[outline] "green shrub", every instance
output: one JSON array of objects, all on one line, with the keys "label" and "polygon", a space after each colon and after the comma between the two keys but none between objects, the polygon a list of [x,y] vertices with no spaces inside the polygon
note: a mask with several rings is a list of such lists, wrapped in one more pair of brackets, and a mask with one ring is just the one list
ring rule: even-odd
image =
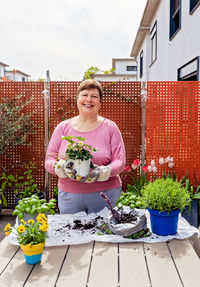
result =
[{"label": "green shrub", "polygon": [[157,179],[153,182],[150,182],[143,188],[142,195],[143,202],[151,209],[158,210],[162,212],[165,211],[170,211],[174,210],[179,209],[182,211],[190,202],[191,201],[189,192],[183,187],[182,188],[180,183],[170,178],[165,179],[161,178],[162,179]]}]

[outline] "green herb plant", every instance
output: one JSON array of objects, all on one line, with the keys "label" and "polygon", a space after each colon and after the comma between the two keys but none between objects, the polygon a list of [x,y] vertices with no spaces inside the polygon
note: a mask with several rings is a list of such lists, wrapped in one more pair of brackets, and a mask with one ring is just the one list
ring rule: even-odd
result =
[{"label": "green herb plant", "polygon": [[13,178],[14,186],[13,192],[20,198],[30,197],[33,194],[37,194],[40,192],[37,186],[33,177],[33,170],[36,169],[36,163],[34,162],[29,161],[29,163],[25,166],[25,170],[22,176],[16,176]]},{"label": "green herb plant", "polygon": [[184,210],[185,206],[189,205],[190,201],[191,201],[189,192],[183,187],[181,187],[181,183],[170,178],[162,178],[160,179],[156,179],[155,181],[151,182],[144,186],[142,193],[142,199],[145,205],[151,209],[158,210],[161,212],[167,211],[171,211],[179,209],[182,211]]},{"label": "green herb plant", "polygon": [[63,136],[62,139],[64,139],[68,141],[68,145],[66,151],[66,156],[70,159],[74,160],[78,159],[82,161],[92,158],[92,156],[91,152],[96,152],[97,150],[97,149],[90,147],[92,146],[85,143],[85,138],[77,136]]},{"label": "green herb plant", "polygon": [[46,199],[39,199],[37,195],[32,195],[32,196],[28,198],[24,198],[21,200],[19,202],[12,214],[15,215],[17,215],[19,220],[23,219],[25,213],[27,213],[31,215],[34,215],[38,213],[44,213],[48,214],[49,213],[53,215],[55,214],[55,210],[54,210],[56,199],[52,199],[48,202],[47,203]]}]

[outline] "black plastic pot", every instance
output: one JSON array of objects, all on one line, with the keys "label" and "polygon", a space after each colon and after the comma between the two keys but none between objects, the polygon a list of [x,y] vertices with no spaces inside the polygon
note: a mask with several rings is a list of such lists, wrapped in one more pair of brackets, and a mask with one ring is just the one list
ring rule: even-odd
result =
[{"label": "black plastic pot", "polygon": [[199,226],[199,200],[197,199],[192,199],[191,204],[191,209],[190,211],[190,206],[187,206],[183,212],[182,211],[182,216],[187,220],[189,224],[198,228]]},{"label": "black plastic pot", "polygon": [[[39,194],[35,193],[32,194],[36,194],[39,198],[40,199],[45,199],[45,192],[39,192]],[[15,204],[18,205],[18,202],[24,198],[19,198],[19,197],[15,195]]]}]

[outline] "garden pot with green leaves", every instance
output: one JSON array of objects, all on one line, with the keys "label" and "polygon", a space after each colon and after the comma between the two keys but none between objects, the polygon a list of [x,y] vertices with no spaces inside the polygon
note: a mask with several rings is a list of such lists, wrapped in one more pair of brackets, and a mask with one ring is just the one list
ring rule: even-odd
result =
[{"label": "garden pot with green leaves", "polygon": [[56,200],[54,199],[52,199],[48,202],[46,202],[46,199],[38,199],[40,198],[36,195],[33,195],[29,198],[25,198],[19,201],[19,202],[12,214],[17,216],[18,218],[18,224],[20,224],[20,222],[22,219],[26,221],[27,221],[30,219],[31,219],[35,220],[38,215],[38,214],[42,213],[47,214],[49,213],[53,215],[55,214],[55,210],[54,209]]},{"label": "garden pot with green leaves", "polygon": [[190,195],[188,191],[183,187],[181,187],[181,183],[170,178],[165,179],[161,178],[149,183],[144,187],[142,192],[143,196],[142,197],[143,201],[148,208],[150,215],[150,219],[152,232],[158,235],[163,235],[163,236],[175,234],[177,233],[179,213],[184,210],[185,206],[189,205],[190,201]]},{"label": "garden pot with green leaves", "polygon": [[66,150],[66,154],[67,160],[69,159],[74,163],[73,167],[76,171],[77,175],[77,178],[82,177],[84,177],[88,175],[90,170],[90,165],[92,157],[92,152],[96,152],[97,150],[89,145],[85,143],[85,138],[77,136],[63,136],[62,139],[64,139],[68,141],[67,149]]},{"label": "garden pot with green leaves", "polygon": [[25,259],[28,265],[29,264],[35,264],[40,262],[41,260],[43,250],[45,245],[45,241],[47,236],[47,232],[49,228],[48,221],[48,220],[44,214],[39,214],[35,220],[31,219],[27,220],[28,221],[22,220],[21,221],[19,225],[19,226],[10,227],[12,226],[9,222],[4,229],[6,237],[7,236],[9,236],[11,232],[12,233],[16,236],[18,242],[24,254]]}]

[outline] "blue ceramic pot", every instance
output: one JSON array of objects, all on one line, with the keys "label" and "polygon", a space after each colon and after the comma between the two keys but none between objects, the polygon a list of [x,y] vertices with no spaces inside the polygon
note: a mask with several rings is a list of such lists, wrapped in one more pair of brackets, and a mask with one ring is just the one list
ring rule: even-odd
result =
[{"label": "blue ceramic pot", "polygon": [[164,236],[168,235],[172,235],[177,233],[178,222],[178,218],[180,211],[181,210],[176,210],[168,212],[169,211],[163,212],[162,212],[148,208],[148,210],[150,214],[151,229],[153,233]]}]

